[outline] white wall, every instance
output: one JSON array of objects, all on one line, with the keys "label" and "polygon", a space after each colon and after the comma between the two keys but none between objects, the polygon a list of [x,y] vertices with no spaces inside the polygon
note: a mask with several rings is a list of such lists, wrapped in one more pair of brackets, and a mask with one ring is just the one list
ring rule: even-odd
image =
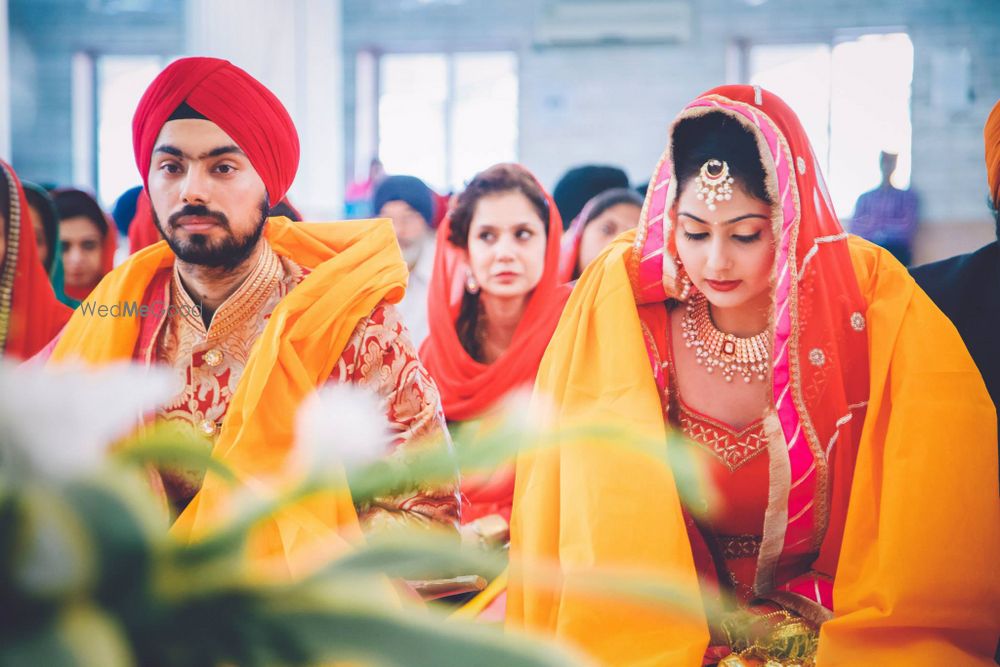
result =
[{"label": "white wall", "polygon": [[10,70],[10,44],[8,11],[7,0],[0,0],[0,157],[7,161],[11,161],[12,152],[10,119],[12,114],[11,101]]},{"label": "white wall", "polygon": [[[349,120],[354,118],[353,59],[357,50],[392,51],[436,51],[509,48],[520,58],[520,159],[550,187],[565,169],[583,162],[604,162],[624,166],[634,183],[647,179],[665,142],[666,127],[681,107],[702,91],[727,82],[737,48],[746,43],[832,42],[838,35],[900,30],[909,32],[915,48],[912,96],[913,158],[912,184],[921,196],[924,220],[930,224],[970,223],[993,233],[986,210],[981,126],[1000,89],[1000,0],[830,0],[806,4],[796,0],[689,0],[690,18],[678,33],[685,36],[676,44],[625,45],[616,43],[555,47],[539,45],[534,37],[553,6],[571,4],[576,0],[525,0],[516,4],[482,0],[464,0],[460,3],[407,0],[344,0],[345,108]],[[967,103],[954,109],[940,109],[934,104],[936,54],[949,53],[967,48],[972,59]],[[345,160],[354,160],[351,145]]]},{"label": "white wall", "polygon": [[638,46],[550,48],[525,50],[522,55],[521,74],[520,156],[523,163],[531,168],[543,182],[552,186],[567,168],[584,163],[604,163],[622,166],[634,183],[648,180],[666,142],[668,124],[680,109],[705,87],[692,77],[670,76],[659,70],[672,63],[694,60],[694,54],[677,46]]},{"label": "white wall", "polygon": [[227,58],[254,76],[272,90],[287,108],[297,127],[301,145],[301,159],[297,176],[288,197],[308,220],[332,219],[340,209],[343,196],[343,138],[341,4],[340,0],[290,0],[283,2],[268,0],[187,0],[187,54]]}]

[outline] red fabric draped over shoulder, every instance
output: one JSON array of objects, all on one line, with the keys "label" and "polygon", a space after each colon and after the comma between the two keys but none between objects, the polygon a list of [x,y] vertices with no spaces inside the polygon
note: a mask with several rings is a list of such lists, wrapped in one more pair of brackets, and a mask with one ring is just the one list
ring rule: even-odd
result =
[{"label": "red fabric draped over shoulder", "polygon": [[532,386],[540,361],[558,321],[570,291],[559,279],[559,262],[562,225],[558,211],[549,194],[545,192],[549,207],[548,234],[544,270],[507,352],[491,364],[480,363],[471,357],[461,344],[455,326],[459,313],[468,267],[463,251],[448,241],[451,219],[449,214],[438,228],[435,262],[428,297],[430,333],[420,350],[421,359],[439,387],[446,419],[460,421],[478,417],[514,388]]},{"label": "red fabric draped over shoulder", "polygon": [[9,205],[5,228],[5,253],[0,274],[0,334],[4,358],[28,359],[44,347],[60,330],[73,312],[57,300],[47,274],[39,258],[33,226],[27,213],[28,205],[21,185],[13,169],[6,162],[0,161],[0,168],[6,181],[6,191],[0,195],[7,198]]},{"label": "red fabric draped over shoulder", "polygon": [[145,189],[140,194],[137,200],[136,211],[128,231],[130,255],[159,241],[161,237],[153,220],[152,210],[148,194]]}]

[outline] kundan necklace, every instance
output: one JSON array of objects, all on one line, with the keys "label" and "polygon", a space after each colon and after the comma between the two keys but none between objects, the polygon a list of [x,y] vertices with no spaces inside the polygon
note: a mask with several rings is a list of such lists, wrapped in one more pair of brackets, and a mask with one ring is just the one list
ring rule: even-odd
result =
[{"label": "kundan necklace", "polygon": [[720,331],[712,322],[708,301],[703,294],[697,293],[689,299],[681,325],[685,347],[694,348],[697,363],[703,366],[708,374],[718,369],[727,382],[731,382],[734,376],[740,374],[745,382],[749,383],[754,376],[759,380],[764,381],[770,368],[770,343],[768,330],[747,338],[743,338]]}]

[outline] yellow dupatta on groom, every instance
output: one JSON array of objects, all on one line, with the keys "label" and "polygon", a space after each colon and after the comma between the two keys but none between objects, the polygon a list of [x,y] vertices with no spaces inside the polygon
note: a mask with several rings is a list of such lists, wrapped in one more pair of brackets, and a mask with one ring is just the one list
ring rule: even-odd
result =
[{"label": "yellow dupatta on groom", "polygon": [[[227,413],[212,455],[231,467],[244,484],[262,484],[281,470],[292,445],[294,416],[301,401],[329,377],[355,327],[383,300],[396,304],[404,293],[408,273],[388,220],[363,220],[329,223],[295,223],[283,218],[270,218],[264,233],[275,252],[311,269],[311,273],[277,305],[255,345]],[[338,551],[361,534],[358,521],[345,481],[337,493],[301,503],[262,525],[253,534],[251,552],[258,563],[283,563],[290,572],[300,571]],[[50,363],[82,362],[93,365],[131,359],[139,331],[139,320],[87,317],[78,310],[70,321],[53,352]],[[147,286],[158,270],[171,265],[175,256],[162,241],[135,254],[106,277],[89,298],[98,303],[141,302]],[[232,489],[215,475],[208,474],[201,490],[177,521],[172,531],[183,539],[197,539],[226,518]]]}]

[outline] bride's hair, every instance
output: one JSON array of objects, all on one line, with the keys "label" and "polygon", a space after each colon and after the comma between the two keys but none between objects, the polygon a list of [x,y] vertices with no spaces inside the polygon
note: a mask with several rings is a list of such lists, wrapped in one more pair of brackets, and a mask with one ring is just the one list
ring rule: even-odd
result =
[{"label": "bride's hair", "polygon": [[710,112],[705,114],[682,119],[675,126],[673,134],[672,157],[678,185],[678,192],[685,187],[690,180],[698,176],[702,165],[712,159],[725,161],[735,182],[746,194],[769,204],[773,204],[767,190],[765,180],[766,176],[755,137],[737,120],[722,112]]}]

